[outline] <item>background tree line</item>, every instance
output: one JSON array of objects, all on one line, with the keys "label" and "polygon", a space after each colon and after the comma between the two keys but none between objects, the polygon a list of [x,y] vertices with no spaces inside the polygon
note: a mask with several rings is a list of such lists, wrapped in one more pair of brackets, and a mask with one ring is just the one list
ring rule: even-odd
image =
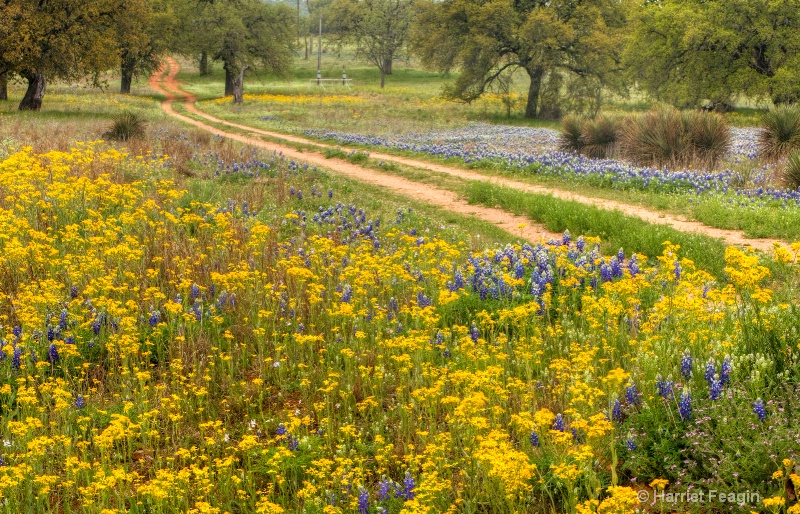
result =
[{"label": "background tree line", "polygon": [[249,0],[0,0],[0,98],[5,98],[5,85],[11,76],[28,83],[20,109],[39,109],[49,79],[70,80],[89,77],[98,82],[101,75],[115,68],[120,73],[120,92],[129,93],[134,76],[150,73],[167,50],[196,58],[202,73],[207,73],[209,62],[220,62],[225,72],[225,93],[239,99],[245,70],[260,69],[287,76],[297,52],[307,58],[315,52],[314,35],[321,17],[328,44],[349,48],[378,70],[382,87],[396,59],[414,55],[424,67],[455,75],[443,95],[469,102],[490,91],[508,91],[515,72],[527,77],[526,117],[556,118],[567,112],[597,112],[607,95],[635,92],[681,107],[729,108],[738,96],[770,100],[776,104],[793,103],[800,99],[800,0],[289,0],[277,3]]}]

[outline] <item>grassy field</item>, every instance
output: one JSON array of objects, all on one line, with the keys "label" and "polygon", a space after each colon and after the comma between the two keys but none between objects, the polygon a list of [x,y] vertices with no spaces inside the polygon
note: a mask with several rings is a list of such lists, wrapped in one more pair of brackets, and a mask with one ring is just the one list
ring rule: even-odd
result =
[{"label": "grassy field", "polygon": [[[57,86],[50,88],[41,113],[17,113],[12,102],[0,104],[0,447],[0,512],[97,513],[508,513],[759,512],[798,514],[793,488],[800,487],[800,380],[799,243],[765,255],[544,196],[375,163],[365,154],[330,151],[330,155],[460,192],[470,201],[528,215],[565,234],[557,240],[525,243],[475,218],[458,216],[319,169],[186,128],[163,116],[158,97],[139,82],[131,98]],[[263,126],[297,132],[346,123],[346,130],[421,131],[496,120],[503,110],[429,101],[444,79],[398,65],[383,94],[376,88],[351,91],[265,83],[260,95],[272,94],[267,111],[250,99],[240,111],[215,100],[220,75],[200,79],[183,75],[209,112],[245,122],[269,115]],[[689,208],[688,195],[637,189],[626,191],[554,176],[514,173],[521,178],[677,211]],[[127,143],[101,141],[115,114],[133,108],[149,119],[145,136]],[[693,214],[720,223],[775,227],[784,212],[771,205],[747,218],[737,210]],[[658,502],[657,494],[713,490],[717,495],[705,504]],[[350,75],[366,81],[375,75],[365,68]],[[481,163],[483,173],[509,173]]]}]

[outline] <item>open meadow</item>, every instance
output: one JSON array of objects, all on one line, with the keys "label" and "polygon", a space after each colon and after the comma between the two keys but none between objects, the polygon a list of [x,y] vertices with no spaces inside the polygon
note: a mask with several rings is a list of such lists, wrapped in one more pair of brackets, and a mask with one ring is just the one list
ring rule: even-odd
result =
[{"label": "open meadow", "polygon": [[[788,186],[785,162],[762,155],[758,109],[749,106],[724,115],[729,142],[712,165],[636,164],[618,154],[596,157],[564,149],[561,122],[523,119],[525,76],[514,77],[507,92],[487,95],[467,105],[440,96],[450,78],[398,60],[383,89],[376,70],[332,51],[324,56],[324,77],[338,78],[344,65],[351,83],[315,85],[315,62],[297,59],[288,79],[262,73],[248,76],[241,105],[224,96],[225,78],[218,63],[203,77],[189,58],[170,59],[151,77],[133,82],[133,95],[112,94],[86,85],[51,84],[40,112],[15,110],[25,90],[13,82],[0,113],[0,512],[13,513],[461,513],[618,514],[656,512],[800,514],[800,189]],[[143,119],[143,132],[121,142],[110,128],[130,111]],[[613,97],[607,113],[647,113],[649,104]]]}]

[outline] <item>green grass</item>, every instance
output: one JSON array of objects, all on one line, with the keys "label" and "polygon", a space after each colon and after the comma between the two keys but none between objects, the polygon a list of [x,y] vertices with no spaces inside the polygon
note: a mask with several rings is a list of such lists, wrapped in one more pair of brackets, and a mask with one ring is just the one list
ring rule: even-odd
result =
[{"label": "green grass", "polygon": [[622,246],[627,252],[631,251],[654,257],[661,253],[665,240],[680,245],[683,254],[698,266],[718,278],[724,277],[724,255],[726,246],[721,240],[701,235],[682,232],[667,226],[650,224],[640,219],[625,215],[618,211],[608,211],[576,202],[557,199],[551,196],[521,192],[505,187],[471,181],[467,188],[467,196],[470,203],[493,207],[499,207],[519,215],[524,215],[543,224],[550,230],[556,232],[570,231],[573,236],[581,234],[600,237],[603,241],[604,253],[612,253]]}]

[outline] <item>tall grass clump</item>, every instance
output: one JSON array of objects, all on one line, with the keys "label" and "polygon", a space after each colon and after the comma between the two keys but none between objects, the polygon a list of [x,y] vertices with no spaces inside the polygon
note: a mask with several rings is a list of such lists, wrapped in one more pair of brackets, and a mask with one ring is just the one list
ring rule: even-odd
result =
[{"label": "tall grass clump", "polygon": [[144,117],[139,113],[132,111],[123,111],[114,116],[112,124],[108,131],[103,134],[104,138],[116,141],[127,141],[131,139],[140,138],[144,136],[146,123]]},{"label": "tall grass clump", "polygon": [[620,128],[621,124],[619,118],[606,115],[602,115],[592,120],[588,120],[583,124],[582,131],[582,135],[584,142],[584,146],[583,153],[589,157],[596,158],[608,158],[612,157],[616,154],[618,145]]},{"label": "tall grass clump", "polygon": [[795,190],[800,189],[800,152],[794,150],[788,157],[784,168],[782,174],[781,178],[784,186],[790,189]]},{"label": "tall grass clump", "polygon": [[796,106],[789,107],[778,107],[761,115],[762,130],[758,139],[759,153],[765,158],[771,160],[777,160],[788,155],[791,150],[800,146],[800,107]]},{"label": "tall grass clump", "polygon": [[559,150],[566,152],[575,152],[579,153],[583,150],[584,142],[582,135],[582,127],[584,122],[584,118],[576,115],[568,115],[562,119],[562,130],[558,139],[558,144]]},{"label": "tall grass clump", "polygon": [[609,158],[615,155],[618,146],[620,122],[619,118],[607,115],[601,115],[593,119],[587,119],[576,116],[565,117],[562,123],[562,131],[559,141],[559,147],[562,151],[577,152],[592,158]]},{"label": "tall grass clump", "polygon": [[662,107],[647,113],[628,117],[623,125],[620,137],[621,151],[625,158],[641,165],[664,166],[688,166],[693,165],[714,166],[726,153],[731,141],[731,137],[726,120],[718,114],[698,111],[682,112],[671,107]]}]

